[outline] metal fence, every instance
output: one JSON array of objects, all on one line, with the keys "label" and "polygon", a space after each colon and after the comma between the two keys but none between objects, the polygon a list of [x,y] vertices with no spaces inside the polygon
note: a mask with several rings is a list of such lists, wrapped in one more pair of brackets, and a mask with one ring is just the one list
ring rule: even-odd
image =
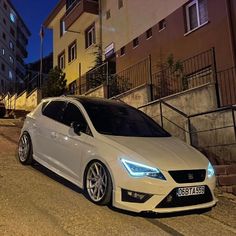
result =
[{"label": "metal fence", "polygon": [[150,73],[151,75],[150,66],[150,57],[149,57],[126,69],[108,77],[108,93],[109,97],[112,97],[120,94],[137,87],[148,83],[150,80]]},{"label": "metal fence", "polygon": [[220,71],[217,73],[217,77],[218,81],[221,101],[221,106],[225,106],[229,105],[236,104],[236,68],[231,68],[226,70]]},{"label": "metal fence", "polygon": [[165,69],[162,69],[152,75],[152,79],[153,99],[157,99],[183,91],[192,88],[214,81],[214,73],[215,69],[214,62],[214,50],[213,49],[206,51],[188,59],[182,61],[172,62],[172,63],[162,66]]},{"label": "metal fence", "polygon": [[230,105],[236,103],[236,69],[232,68],[223,71],[217,72],[216,67],[215,54],[214,47],[212,49],[205,51],[190,58],[180,61],[174,61],[174,59],[168,63],[168,61],[163,64],[154,67],[151,66],[152,62],[150,56],[130,67],[126,68],[126,69],[115,74],[111,73],[108,63],[105,63],[82,76],[75,82],[69,86],[69,93],[74,94],[85,94],[90,90],[104,84],[106,89],[106,96],[109,98],[118,95],[142,85],[149,84],[151,89],[150,93],[152,101],[193,88],[210,83],[214,83],[216,87],[217,102],[219,107]]}]

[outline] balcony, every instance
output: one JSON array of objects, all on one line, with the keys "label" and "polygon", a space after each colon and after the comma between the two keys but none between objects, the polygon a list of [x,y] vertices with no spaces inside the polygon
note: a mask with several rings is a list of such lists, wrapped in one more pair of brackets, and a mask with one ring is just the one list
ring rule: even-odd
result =
[{"label": "balcony", "polygon": [[66,30],[79,18],[80,18],[83,13],[87,13],[97,15],[99,6],[98,4],[98,0],[75,0],[68,8],[64,17],[65,26]]}]

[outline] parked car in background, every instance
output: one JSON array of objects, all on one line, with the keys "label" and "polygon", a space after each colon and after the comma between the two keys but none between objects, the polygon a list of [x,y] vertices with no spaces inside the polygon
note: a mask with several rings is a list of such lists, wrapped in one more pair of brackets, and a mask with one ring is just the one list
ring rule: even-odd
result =
[{"label": "parked car in background", "polygon": [[0,101],[0,118],[3,118],[5,116],[6,112],[6,110],[4,102]]},{"label": "parked car in background", "polygon": [[190,146],[176,138],[172,137],[153,120],[142,112],[121,102],[103,99],[71,96],[64,97],[49,98],[42,101],[35,110],[27,115],[20,138],[18,152],[19,160],[23,165],[32,164],[34,160],[61,176],[82,188],[90,200],[96,204],[103,205],[111,203],[114,207],[136,212],[150,211],[160,213],[173,212],[213,207],[217,201],[213,192],[216,181],[213,167],[205,156]]}]

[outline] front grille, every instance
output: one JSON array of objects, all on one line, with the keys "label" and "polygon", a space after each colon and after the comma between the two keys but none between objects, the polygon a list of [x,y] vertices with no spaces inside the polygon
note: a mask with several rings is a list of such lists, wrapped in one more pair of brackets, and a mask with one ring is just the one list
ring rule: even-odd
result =
[{"label": "front grille", "polygon": [[210,190],[207,185],[206,187],[205,185],[205,193],[201,195],[186,196],[178,197],[177,194],[177,190],[178,188],[173,189],[168,195],[168,196],[161,201],[156,207],[157,208],[167,208],[180,207],[196,205],[205,203],[210,202],[214,199],[213,198]]},{"label": "front grille", "polygon": [[202,169],[198,170],[187,170],[173,171],[169,171],[169,173],[174,180],[178,183],[188,183],[203,182],[205,179],[206,174],[206,170]]}]

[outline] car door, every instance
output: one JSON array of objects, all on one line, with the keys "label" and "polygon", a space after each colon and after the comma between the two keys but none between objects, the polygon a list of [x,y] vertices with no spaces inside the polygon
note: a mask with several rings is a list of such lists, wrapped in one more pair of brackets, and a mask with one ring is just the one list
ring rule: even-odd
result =
[{"label": "car door", "polygon": [[[58,127],[59,128],[56,134],[57,138],[54,141],[54,147],[56,147],[54,150],[53,157],[56,161],[61,171],[64,173],[65,177],[68,177],[75,182],[80,181],[81,175],[81,158],[85,153],[91,149],[88,140],[91,139],[91,132],[87,123],[85,119],[78,106],[70,102],[69,102],[65,110],[64,110],[62,122]],[[71,126],[71,122],[77,122],[81,124],[84,128],[80,134],[76,134]]]},{"label": "car door", "polygon": [[35,151],[36,156],[47,165],[54,168],[59,169],[60,169],[58,164],[55,158],[55,149],[56,151],[58,147],[56,140],[58,139],[58,135],[57,135],[61,125],[62,118],[63,112],[66,107],[67,103],[65,101],[59,100],[55,100],[50,102],[42,109],[42,114],[37,120],[36,124],[36,128],[35,143],[36,143],[35,147],[37,147]]}]

